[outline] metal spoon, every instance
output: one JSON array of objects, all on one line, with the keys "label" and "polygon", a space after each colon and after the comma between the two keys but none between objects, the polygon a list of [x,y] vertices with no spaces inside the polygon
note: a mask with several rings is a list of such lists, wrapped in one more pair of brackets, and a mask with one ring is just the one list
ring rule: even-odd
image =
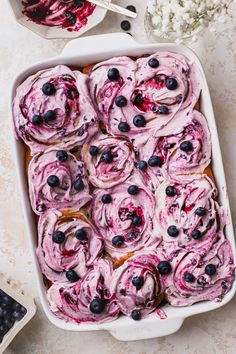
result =
[{"label": "metal spoon", "polygon": [[137,13],[135,13],[120,6],[115,4],[110,3],[110,1],[106,0],[90,0],[88,1],[94,4],[107,9],[113,12],[115,12],[121,14],[122,14],[128,17],[135,18],[137,17]]}]

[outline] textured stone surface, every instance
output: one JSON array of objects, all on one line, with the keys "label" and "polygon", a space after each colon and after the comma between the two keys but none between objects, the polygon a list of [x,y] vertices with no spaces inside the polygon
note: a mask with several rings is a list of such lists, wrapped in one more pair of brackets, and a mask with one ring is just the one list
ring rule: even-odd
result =
[{"label": "textured stone surface", "polygon": [[[10,119],[8,110],[10,83],[17,72],[26,66],[39,60],[59,54],[67,40],[58,40],[48,41],[39,37],[33,33],[17,24],[14,19],[6,0],[1,0],[0,11],[0,120],[1,124],[0,135],[1,146],[0,165],[0,269],[17,280],[22,287],[33,296],[37,297],[37,292],[30,254],[22,214],[11,149]],[[70,333],[58,329],[48,322],[38,302],[38,313],[31,323],[18,335],[12,343],[7,353],[20,353],[60,354],[64,353],[129,354],[201,353],[220,353],[235,354],[236,326],[236,299],[226,306],[208,314],[199,315],[186,320],[182,328],[178,333],[162,338],[129,343],[118,342],[105,332],[93,333]],[[220,138],[233,215],[236,213],[236,157],[234,144],[236,140],[236,27],[229,23],[222,26],[218,34],[206,33],[197,44],[193,46],[203,63],[207,76],[213,101]],[[129,2],[137,6],[139,14],[137,20],[132,20],[132,27],[131,32],[136,40],[147,41],[143,25],[143,18],[146,1],[133,0]],[[115,32],[120,31],[120,22],[123,17],[109,12],[104,22],[87,34]],[[116,3],[128,5],[129,1],[117,0]],[[236,23],[236,11],[234,11],[234,23]]]}]

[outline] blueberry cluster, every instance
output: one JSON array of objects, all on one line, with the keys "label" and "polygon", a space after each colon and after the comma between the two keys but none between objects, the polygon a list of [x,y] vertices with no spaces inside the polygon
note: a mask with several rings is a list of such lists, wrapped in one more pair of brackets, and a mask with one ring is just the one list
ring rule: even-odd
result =
[{"label": "blueberry cluster", "polygon": [[26,308],[16,301],[2,290],[0,288],[0,343],[2,342],[4,337],[14,325],[16,321],[20,321],[25,316],[27,312]]}]

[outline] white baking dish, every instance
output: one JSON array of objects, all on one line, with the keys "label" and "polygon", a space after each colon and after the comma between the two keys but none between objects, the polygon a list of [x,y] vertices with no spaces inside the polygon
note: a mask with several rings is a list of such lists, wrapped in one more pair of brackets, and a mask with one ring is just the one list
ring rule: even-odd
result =
[{"label": "white baking dish", "polygon": [[86,25],[82,27],[78,32],[74,31],[70,32],[65,28],[54,27],[37,24],[30,20],[22,13],[23,9],[22,0],[8,0],[10,6],[12,10],[13,15],[18,23],[28,28],[34,32],[42,37],[49,39],[58,38],[65,38],[72,39],[80,36],[92,28],[98,25],[106,16],[107,10],[98,6],[95,9],[92,15],[88,17],[88,21]]},{"label": "white baking dish", "polygon": [[[60,64],[64,64],[70,66],[83,66],[120,55],[137,56],[153,53],[157,51],[171,51],[184,54],[191,61],[196,61],[202,72],[202,83],[201,110],[207,117],[212,137],[212,143],[213,169],[219,191],[219,197],[221,204],[225,206],[228,212],[228,224],[226,228],[226,233],[233,246],[234,258],[235,256],[235,247],[234,234],[222,160],[217,131],[211,100],[208,87],[204,73],[199,60],[193,52],[185,46],[172,44],[139,44],[130,36],[126,34],[110,34],[78,39],[68,43],[64,49],[61,55],[45,61],[36,64],[24,70],[15,78],[12,89],[11,95],[11,103],[14,98],[17,86],[30,75],[35,73],[40,70]],[[33,213],[30,206],[25,170],[24,147],[22,142],[14,139],[14,152],[16,163],[22,201],[28,235],[32,251],[34,267],[37,275],[37,280],[40,297],[44,310],[49,320],[58,327],[68,330],[77,331],[107,330],[116,338],[124,341],[144,339],[167,335],[177,331],[181,326],[186,317],[219,308],[231,300],[235,293],[236,289],[236,281],[230,291],[220,303],[210,302],[199,303],[190,307],[176,308],[167,305],[163,308],[167,315],[167,319],[160,319],[155,312],[145,319],[139,322],[127,317],[123,316],[113,322],[96,325],[83,324],[79,325],[64,322],[53,315],[50,311],[46,297],[46,291],[36,256],[37,236]]]}]

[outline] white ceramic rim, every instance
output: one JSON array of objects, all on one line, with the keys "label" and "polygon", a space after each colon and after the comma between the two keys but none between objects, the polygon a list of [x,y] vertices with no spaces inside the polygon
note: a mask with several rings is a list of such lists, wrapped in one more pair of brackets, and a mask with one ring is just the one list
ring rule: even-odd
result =
[{"label": "white ceramic rim", "polygon": [[[126,34],[115,33],[111,34],[86,37],[74,40],[68,43],[60,55],[50,59],[42,61],[28,67],[19,73],[14,80],[11,91],[10,105],[12,130],[13,132],[12,103],[17,87],[24,79],[40,70],[60,64],[64,64],[70,66],[83,66],[101,61],[116,56],[124,55],[133,56],[139,56],[153,53],[157,51],[170,51],[183,54],[191,61],[195,61],[199,67],[202,73],[202,83],[201,110],[207,118],[212,138],[212,165],[219,193],[219,199],[221,203],[227,210],[229,223],[226,228],[226,234],[232,245],[235,259],[235,246],[234,233],[227,190],[221,152],[219,142],[216,124],[209,91],[205,75],[200,62],[198,58],[194,52],[185,46],[168,43],[156,44],[142,44],[138,43],[130,36]],[[167,314],[167,319],[163,320],[159,318],[155,312],[147,318],[140,321],[134,321],[130,318],[123,316],[114,321],[101,324],[78,324],[67,323],[59,319],[50,311],[46,297],[46,292],[36,255],[36,247],[37,233],[33,215],[28,196],[28,192],[27,181],[25,173],[25,151],[23,143],[15,138],[13,133],[13,151],[16,165],[20,191],[27,232],[32,253],[34,267],[37,277],[37,282],[41,303],[48,318],[53,324],[62,329],[74,331],[83,331],[106,330],[110,332],[116,339],[124,341],[145,339],[163,336],[176,332],[181,326],[185,318],[221,307],[230,301],[234,295],[236,290],[236,281],[233,285],[232,288],[221,302],[215,302],[209,301],[195,304],[189,307],[175,308],[167,304],[163,309]]]}]

